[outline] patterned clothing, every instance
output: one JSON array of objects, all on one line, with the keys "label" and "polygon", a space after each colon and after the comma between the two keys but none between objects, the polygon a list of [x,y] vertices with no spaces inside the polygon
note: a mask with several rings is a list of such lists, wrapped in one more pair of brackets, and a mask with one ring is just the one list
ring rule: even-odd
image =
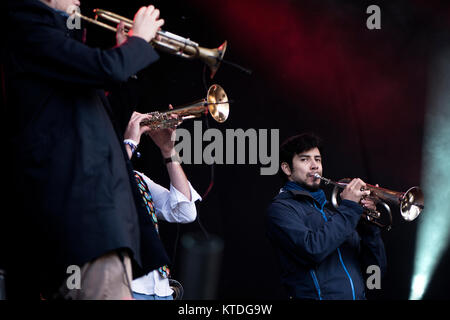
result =
[{"label": "patterned clothing", "polygon": [[[138,182],[144,199],[151,197],[151,201],[145,201],[151,204],[147,207],[154,210],[147,211],[151,216],[153,211],[157,218],[151,218],[154,222],[163,221],[170,223],[179,223],[184,224],[193,222],[196,218],[196,209],[195,202],[202,199],[198,193],[197,193],[190,183],[189,184],[191,199],[189,199],[172,185],[167,189],[153,181],[143,173],[135,171],[139,176],[135,178]],[[145,275],[133,280],[132,283],[132,289],[134,293],[143,294],[148,296],[155,295],[162,297],[167,297],[172,295],[173,291],[170,286],[168,278],[163,277],[158,270],[153,270]],[[163,266],[161,271],[165,271]]]},{"label": "patterned clothing", "polygon": [[[154,206],[154,203],[149,189],[147,185],[141,176],[136,172],[135,171],[135,176],[139,189],[144,200],[146,205],[147,210],[152,219],[152,221],[155,227],[157,233],[159,236],[159,229],[158,222]],[[167,278],[170,276],[170,270],[167,265],[161,266],[163,267],[158,268],[158,272],[160,273],[162,277]]]}]

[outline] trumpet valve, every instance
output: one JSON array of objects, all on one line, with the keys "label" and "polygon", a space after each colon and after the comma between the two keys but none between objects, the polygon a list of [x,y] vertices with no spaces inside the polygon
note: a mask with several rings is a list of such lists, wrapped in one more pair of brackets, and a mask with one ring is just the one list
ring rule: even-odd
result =
[{"label": "trumpet valve", "polygon": [[149,127],[150,130],[157,130],[161,129],[174,128],[183,122],[183,118],[177,117],[173,117],[169,114],[165,113],[161,113],[157,111],[148,113],[146,113],[152,117],[141,121],[140,125],[143,126]]}]

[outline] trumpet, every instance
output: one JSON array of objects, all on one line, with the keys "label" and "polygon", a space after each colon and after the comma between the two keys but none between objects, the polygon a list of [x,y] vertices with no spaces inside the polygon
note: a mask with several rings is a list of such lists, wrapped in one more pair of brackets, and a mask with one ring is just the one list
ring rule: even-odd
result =
[{"label": "trumpet", "polygon": [[[368,221],[382,228],[390,230],[392,225],[392,215],[390,205],[398,205],[400,210],[400,214],[405,221],[412,221],[416,219],[422,211],[424,207],[424,198],[423,193],[418,186],[411,187],[405,192],[399,192],[367,184],[365,185],[367,186],[360,191],[369,190],[370,192],[369,197],[374,201],[376,205],[379,204],[384,207],[388,215],[388,223],[380,223],[381,213],[377,210],[365,208],[362,217]],[[348,178],[342,179],[337,182],[331,180],[323,177],[316,173],[314,177],[323,181],[326,185],[331,184],[334,186],[331,199],[333,207],[338,208],[337,194],[338,196],[339,190],[344,190],[351,180]]]},{"label": "trumpet", "polygon": [[[158,111],[146,113],[152,117],[139,122],[141,126],[147,126],[152,130],[175,127],[180,124],[185,120],[201,117],[204,114],[210,113],[214,120],[220,123],[226,122],[229,114],[229,102],[226,94],[223,88],[217,84],[214,84],[209,87],[206,98],[198,100],[185,106],[181,106],[169,111],[162,112]],[[176,114],[176,117],[171,116]]]},{"label": "trumpet", "polygon": [[[188,59],[193,59],[197,58],[203,61],[210,69],[211,73],[210,78],[212,79],[220,66],[227,47],[227,41],[224,41],[218,48],[212,49],[200,47],[199,44],[191,40],[163,30],[157,30],[157,36],[149,42],[156,48],[169,53]],[[101,9],[94,9],[95,17],[94,19],[83,15],[75,10],[72,14],[88,22],[115,32],[117,32],[117,28],[106,23],[98,20],[98,18],[102,18],[111,23],[119,24],[120,22],[124,22],[125,32],[126,34],[133,26],[133,21],[129,19],[109,11]]]}]

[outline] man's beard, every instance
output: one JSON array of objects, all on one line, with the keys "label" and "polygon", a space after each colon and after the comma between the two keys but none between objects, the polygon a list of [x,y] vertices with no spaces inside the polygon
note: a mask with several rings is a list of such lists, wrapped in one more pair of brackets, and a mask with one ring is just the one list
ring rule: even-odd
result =
[{"label": "man's beard", "polygon": [[310,185],[305,184],[307,183],[301,182],[297,182],[300,186],[309,191],[312,192],[318,191],[320,188],[320,183],[316,184],[312,186]]}]

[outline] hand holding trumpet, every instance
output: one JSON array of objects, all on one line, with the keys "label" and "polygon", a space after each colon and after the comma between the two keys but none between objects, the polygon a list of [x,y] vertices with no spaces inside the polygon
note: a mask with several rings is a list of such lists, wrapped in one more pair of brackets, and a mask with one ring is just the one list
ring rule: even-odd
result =
[{"label": "hand holding trumpet", "polygon": [[[360,179],[353,179],[346,178],[336,182],[321,176],[315,172],[314,177],[323,181],[326,185],[330,184],[334,186],[331,199],[332,204],[336,209],[339,205],[337,199],[338,193],[341,198],[357,202],[364,206],[368,212],[375,213],[375,215],[370,214],[369,220],[380,227],[390,229],[392,222],[391,210],[389,204],[399,206],[401,215],[405,221],[412,221],[417,218],[424,208],[424,200],[423,193],[419,187],[415,186],[410,188],[405,192],[394,191],[379,187],[378,183],[376,186],[366,184]],[[376,204],[383,205],[387,212],[389,219],[389,223],[381,223],[375,220],[379,218],[379,212],[376,211]],[[343,190],[340,194],[338,190]],[[370,198],[366,198],[370,195]]]},{"label": "hand holding trumpet", "polygon": [[[174,147],[175,142],[176,126],[172,127],[155,130],[149,129],[145,131],[152,139],[155,144],[159,147],[164,158],[168,158],[172,156],[176,153]],[[179,115],[171,114],[170,117],[177,119]],[[172,110],[173,106],[169,104],[169,109]]]},{"label": "hand holding trumpet", "polygon": [[[174,137],[176,128],[176,126],[168,128],[158,129],[153,129],[145,125],[141,125],[142,121],[149,120],[152,118],[152,114],[144,114],[137,112],[133,112],[133,113],[126,129],[124,136],[125,139],[129,139],[134,141],[138,145],[139,145],[142,134],[146,134],[150,136],[156,145],[160,148],[162,155],[166,158],[172,156],[175,152],[174,145],[175,141]],[[131,159],[132,154],[131,150],[127,149],[128,154]],[[173,118],[178,118],[178,115],[172,114],[169,116]],[[173,109],[172,105],[169,105],[169,109]]]},{"label": "hand holding trumpet", "polygon": [[365,182],[358,178],[354,178],[356,179],[351,180],[345,188],[340,195],[341,199],[344,200],[348,200],[353,201],[357,203],[359,203],[366,197],[370,195],[370,190],[365,190],[366,184]]},{"label": "hand holding trumpet", "polygon": [[[164,23],[164,19],[159,19],[160,11],[151,5],[147,7],[141,7],[135,15],[132,29],[128,31],[128,36],[134,36],[139,37],[149,42],[156,37],[158,31]],[[126,41],[127,37],[127,33],[125,31],[125,24],[122,20],[117,27],[116,38],[118,46],[122,44]]]}]

